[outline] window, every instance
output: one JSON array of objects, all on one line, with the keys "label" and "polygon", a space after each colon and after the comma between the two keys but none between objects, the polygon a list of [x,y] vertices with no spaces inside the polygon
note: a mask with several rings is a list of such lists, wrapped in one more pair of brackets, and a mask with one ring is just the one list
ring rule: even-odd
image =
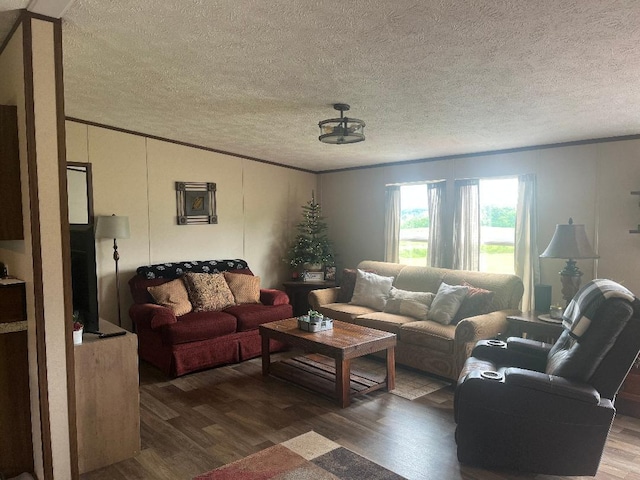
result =
[{"label": "window", "polygon": [[498,273],[514,273],[514,250],[517,202],[518,198],[518,178],[480,179],[480,231],[480,271]]},{"label": "window", "polygon": [[403,264],[410,265],[423,266],[427,265],[427,254],[429,231],[428,199],[427,184],[412,184],[400,186],[401,200],[401,212],[399,254],[399,262]]}]

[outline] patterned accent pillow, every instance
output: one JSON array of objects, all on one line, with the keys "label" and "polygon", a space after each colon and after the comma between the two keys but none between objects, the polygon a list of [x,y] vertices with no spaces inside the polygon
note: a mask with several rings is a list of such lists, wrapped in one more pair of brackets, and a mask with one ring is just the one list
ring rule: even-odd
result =
[{"label": "patterned accent pillow", "polygon": [[451,324],[463,301],[467,294],[469,287],[463,286],[453,286],[442,282],[439,287],[428,314],[428,319],[446,325]]},{"label": "patterned accent pillow", "polygon": [[193,306],[193,311],[198,312],[203,311],[222,310],[234,304],[234,297],[226,282],[223,274],[219,273],[215,274],[197,273],[187,273],[184,277],[184,281],[188,292],[189,298]]},{"label": "patterned accent pillow", "polygon": [[391,288],[394,277],[387,277],[368,272],[358,269],[356,281],[352,298],[349,303],[352,304],[370,307],[378,311],[383,311]]},{"label": "patterned accent pillow", "polygon": [[495,292],[473,286],[463,281],[463,286],[469,287],[469,290],[453,320],[454,324],[465,318],[481,315],[495,311],[492,303],[495,293]]},{"label": "patterned accent pillow", "polygon": [[[341,280],[336,302],[339,303],[349,303],[352,298],[355,286],[357,275],[357,269],[349,269],[345,268],[342,273]],[[364,271],[371,273],[376,273],[375,271],[369,270]]]},{"label": "patterned accent pillow", "polygon": [[397,314],[414,317],[418,320],[427,320],[427,315],[435,295],[434,293],[426,292],[415,292],[399,289],[392,287],[383,312]]},{"label": "patterned accent pillow", "polygon": [[236,304],[253,304],[260,303],[260,277],[238,273],[234,273],[224,272],[224,277],[233,295]]},{"label": "patterned accent pillow", "polygon": [[188,293],[184,284],[183,280],[179,278],[160,285],[147,287],[147,289],[157,304],[171,309],[176,316],[180,316],[185,314],[191,312],[193,308],[188,296]]},{"label": "patterned accent pillow", "polygon": [[158,264],[138,267],[136,273],[148,279],[161,278],[177,278],[189,272],[196,273],[221,273],[225,271],[236,269],[248,269],[248,263],[241,259],[233,259],[229,260],[216,260],[194,261],[187,261]]}]

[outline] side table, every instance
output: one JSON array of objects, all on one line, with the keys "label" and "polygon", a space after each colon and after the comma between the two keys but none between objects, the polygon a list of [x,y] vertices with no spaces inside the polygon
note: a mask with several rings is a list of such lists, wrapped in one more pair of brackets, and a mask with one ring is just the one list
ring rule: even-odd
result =
[{"label": "side table", "polygon": [[508,326],[506,334],[507,337],[511,336],[531,338],[549,343],[554,343],[561,334],[563,329],[561,323],[549,322],[538,319],[542,312],[530,311],[507,316]]},{"label": "side table", "polygon": [[303,315],[308,312],[310,306],[308,302],[308,295],[312,290],[335,287],[336,283],[332,281],[310,282],[305,282],[301,280],[296,281],[289,281],[283,282],[284,289],[290,299],[290,302],[293,308],[293,315],[298,316]]},{"label": "side table", "polygon": [[[134,456],[140,452],[140,410],[137,343],[137,335],[127,332],[125,335],[100,339],[96,335],[84,333],[82,345],[74,345],[76,398],[76,424],[78,439],[78,467],[81,474],[115,463]],[[99,323],[100,331],[106,333],[121,332],[121,328],[100,318]]]}]

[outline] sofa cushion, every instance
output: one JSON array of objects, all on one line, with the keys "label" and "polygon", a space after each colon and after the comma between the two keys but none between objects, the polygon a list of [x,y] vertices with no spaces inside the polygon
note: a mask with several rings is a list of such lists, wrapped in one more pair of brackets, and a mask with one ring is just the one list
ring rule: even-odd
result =
[{"label": "sofa cushion", "polygon": [[357,274],[356,282],[352,298],[349,303],[370,307],[378,311],[383,310],[393,282],[393,277],[387,277],[364,271],[358,269]]},{"label": "sofa cushion", "polygon": [[177,322],[164,326],[161,331],[163,343],[169,345],[205,340],[235,333],[237,322],[235,317],[224,312],[192,312],[182,316]]},{"label": "sofa cushion", "polygon": [[444,353],[451,354],[454,350],[454,341],[456,325],[444,325],[431,321],[413,321],[415,322],[406,323],[401,326],[398,337],[399,341],[406,343],[431,349]]},{"label": "sofa cushion", "polygon": [[193,307],[193,311],[197,312],[206,311],[217,311],[222,310],[235,303],[233,295],[226,282],[222,274],[192,273],[187,273],[184,277],[185,284]]},{"label": "sofa cushion", "polygon": [[148,287],[158,286],[171,281],[170,279],[160,278],[147,279],[140,275],[135,275],[128,281],[134,304],[156,303],[148,290]]},{"label": "sofa cushion", "polygon": [[236,304],[253,304],[260,303],[260,277],[243,274],[224,272],[224,277],[233,295]]},{"label": "sofa cushion", "polygon": [[333,303],[320,306],[317,310],[324,315],[334,320],[345,321],[343,322],[353,323],[356,317],[361,315],[375,312],[375,310],[371,308],[363,306],[344,303]]},{"label": "sofa cushion", "polygon": [[484,289],[476,287],[465,282],[463,285],[469,287],[469,290],[454,318],[452,323],[456,323],[465,318],[481,315],[494,311],[493,304],[494,292]]},{"label": "sofa cushion", "polygon": [[454,318],[468,292],[469,288],[465,286],[453,285],[449,285],[443,282],[440,286],[433,301],[428,314],[428,319],[446,325],[450,324]]},{"label": "sofa cushion", "polygon": [[192,311],[192,305],[189,299],[187,290],[182,279],[180,278],[155,286],[149,286],[147,289],[157,304],[171,309],[176,316],[181,316]]},{"label": "sofa cushion", "polygon": [[237,305],[227,308],[224,312],[234,316],[237,320],[237,331],[239,332],[257,329],[260,324],[292,317],[292,306],[288,304],[280,305],[245,304],[243,305]]},{"label": "sofa cushion", "polygon": [[419,320],[427,320],[427,313],[436,294],[427,292],[418,292],[403,290],[392,287],[383,312],[409,316]]},{"label": "sofa cushion", "polygon": [[406,316],[389,313],[379,312],[375,312],[356,317],[353,323],[358,325],[376,329],[392,333],[399,334],[400,328],[403,325],[408,323],[415,322],[415,319],[409,316]]},{"label": "sofa cushion", "polygon": [[[340,288],[338,291],[338,295],[336,301],[338,303],[349,303],[353,295],[354,290],[357,276],[357,269],[351,269],[345,268],[342,273],[340,284]],[[376,273],[375,271],[365,270],[370,273]]]}]

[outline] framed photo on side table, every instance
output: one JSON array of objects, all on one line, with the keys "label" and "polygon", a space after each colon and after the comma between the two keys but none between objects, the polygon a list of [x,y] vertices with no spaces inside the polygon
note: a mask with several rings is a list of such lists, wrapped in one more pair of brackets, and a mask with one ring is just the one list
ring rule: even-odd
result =
[{"label": "framed photo on side table", "polygon": [[325,271],[324,280],[327,281],[335,281],[336,277],[336,267],[334,266],[327,266],[325,267]]},{"label": "framed photo on side table", "polygon": [[303,281],[306,282],[320,282],[324,281],[324,272],[310,271],[305,271],[303,275]]}]

